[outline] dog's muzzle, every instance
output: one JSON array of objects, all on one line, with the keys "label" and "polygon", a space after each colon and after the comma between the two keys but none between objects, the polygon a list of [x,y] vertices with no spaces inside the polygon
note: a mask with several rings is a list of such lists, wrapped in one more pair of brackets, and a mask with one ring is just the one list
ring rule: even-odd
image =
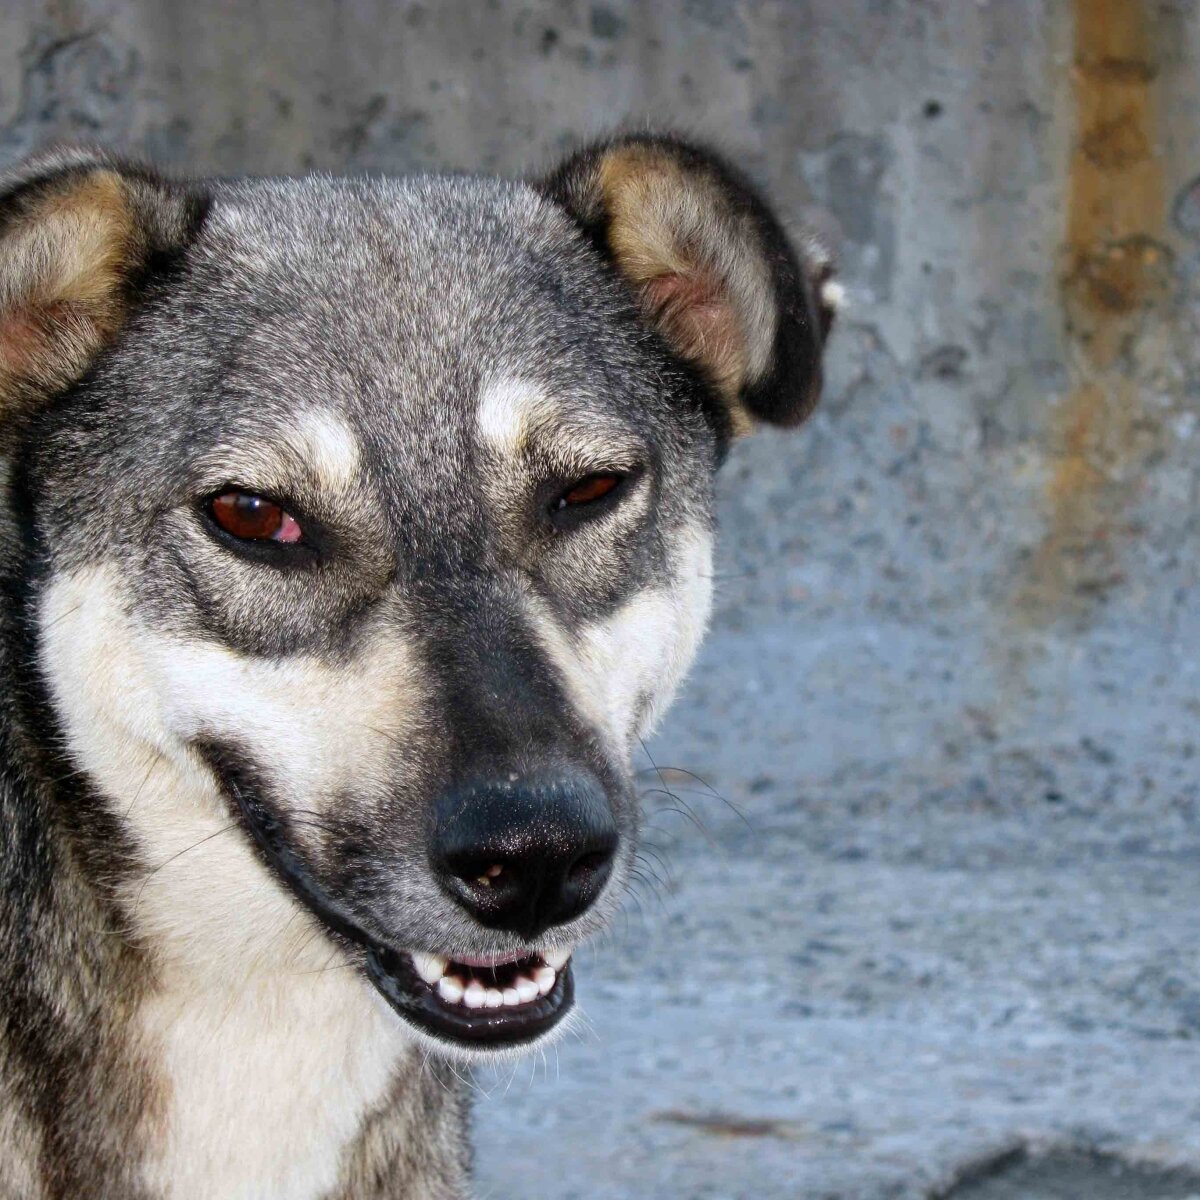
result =
[{"label": "dog's muzzle", "polygon": [[[429,846],[430,866],[444,892],[482,926],[517,935],[526,943],[540,942],[587,910],[605,888],[619,842],[610,804],[598,781],[589,774],[577,773],[561,779],[534,781],[513,777],[450,791],[436,802]],[[367,970],[381,992],[403,1016],[438,1036],[472,1044],[515,1045],[541,1037],[568,1012],[574,999],[568,948],[533,954],[454,959],[436,953],[371,952]]]},{"label": "dog's muzzle", "polygon": [[397,949],[374,936],[348,907],[323,888],[287,836],[286,825],[263,798],[247,766],[220,748],[201,746],[270,867],[295,896],[334,933],[363,949],[366,975],[389,1004],[408,1023],[441,1042],[466,1049],[504,1049],[534,1042],[554,1028],[572,1008],[574,992],[569,945],[559,929],[581,915],[604,890],[618,845],[617,827],[605,792],[590,774],[533,783],[512,777],[498,783],[478,784],[446,794],[435,806],[429,842],[430,866],[444,892],[483,929],[502,931],[531,947],[527,952],[453,957],[425,949]]}]

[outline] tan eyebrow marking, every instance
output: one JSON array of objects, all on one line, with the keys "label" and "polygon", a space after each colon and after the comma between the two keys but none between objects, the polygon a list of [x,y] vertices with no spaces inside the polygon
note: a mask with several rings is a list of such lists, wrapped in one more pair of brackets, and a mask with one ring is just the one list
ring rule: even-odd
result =
[{"label": "tan eyebrow marking", "polygon": [[477,411],[477,426],[481,441],[493,452],[510,461],[533,455],[543,465],[570,475],[610,469],[629,469],[639,464],[646,452],[643,445],[620,420],[600,406],[582,399],[574,403],[550,396],[538,383],[512,377],[505,377],[488,383],[481,391]]},{"label": "tan eyebrow marking", "polygon": [[354,491],[363,483],[361,447],[355,433],[343,417],[333,410],[309,408],[298,410],[287,424],[262,434],[239,436],[232,432],[226,440],[210,448],[200,456],[196,465],[200,473],[200,481],[213,487],[232,482],[241,486],[290,491],[294,488],[335,494]]},{"label": "tan eyebrow marking", "polygon": [[294,427],[286,432],[284,441],[300,458],[311,467],[322,482],[333,488],[343,487],[354,480],[358,473],[361,461],[361,450],[355,434],[341,416],[330,410],[308,409],[297,412]]},{"label": "tan eyebrow marking", "polygon": [[480,438],[494,450],[503,454],[516,456],[522,450],[532,428],[547,421],[554,416],[559,406],[536,384],[516,378],[504,377],[487,383],[481,390],[477,408],[477,425]]}]

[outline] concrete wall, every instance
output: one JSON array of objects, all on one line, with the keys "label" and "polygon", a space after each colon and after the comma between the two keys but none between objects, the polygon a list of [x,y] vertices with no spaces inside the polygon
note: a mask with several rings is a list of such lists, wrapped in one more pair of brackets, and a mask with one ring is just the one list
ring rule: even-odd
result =
[{"label": "concrete wall", "polygon": [[[1197,556],[1195,261],[1200,228],[1200,94],[1194,82],[1200,23],[1194,4],[1095,0],[1078,6],[1097,15],[1078,35],[1097,65],[1072,72],[1076,21],[1066,0],[815,0],[787,3],[680,0],[634,3],[134,3],[127,0],[8,0],[0,9],[0,160],[16,158],[50,139],[101,139],[184,170],[230,172],[467,169],[519,172],[623,118],[678,124],[716,139],[757,175],[792,220],[812,211],[839,236],[852,306],[837,335],[825,407],[805,433],[746,444],[727,471],[725,578],[716,638],[684,721],[702,763],[733,782],[749,771],[790,787],[878,790],[891,798],[916,786],[1025,793],[1096,759],[1080,743],[1103,745],[1109,773],[1177,788],[1196,713]],[[736,756],[722,750],[728,723],[738,730]]]},{"label": "concrete wall", "polygon": [[[724,477],[721,604],[702,664],[654,749],[657,760],[696,771],[796,853],[874,836],[887,845],[915,829],[951,841],[988,820],[1039,831],[1046,810],[1062,814],[1070,833],[1045,871],[1070,860],[1085,830],[1133,828],[1151,850],[1192,829],[1200,809],[1196,759],[1200,705],[1200,385],[1196,295],[1200,229],[1200,8],[1186,0],[658,0],[653,3],[309,2],[206,3],[194,0],[6,0],[0,8],[0,160],[14,159],[50,139],[102,139],[186,171],[526,169],[624,118],[677,125],[718,141],[757,176],[792,221],[808,213],[837,236],[851,304],[834,340],[825,404],[805,430],[740,445]],[[692,798],[720,834],[729,814],[700,795]],[[724,904],[720,881],[687,903]],[[688,862],[692,850],[672,831],[664,844]]]}]

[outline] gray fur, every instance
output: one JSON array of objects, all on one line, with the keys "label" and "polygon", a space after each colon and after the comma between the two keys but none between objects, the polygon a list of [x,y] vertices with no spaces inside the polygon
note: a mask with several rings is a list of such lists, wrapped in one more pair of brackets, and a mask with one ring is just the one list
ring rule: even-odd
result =
[{"label": "gray fur", "polygon": [[[93,1194],[162,1200],[179,1192],[171,1131],[188,1092],[157,1049],[171,1041],[153,1014],[190,998],[178,982],[211,967],[223,998],[239,995],[221,972],[243,952],[215,884],[211,912],[187,900],[190,864],[209,854],[221,880],[248,880],[246,985],[312,989],[314,941],[373,1030],[363,944],[467,955],[541,952],[583,940],[610,919],[626,880],[639,822],[629,752],[689,659],[706,613],[702,544],[712,526],[712,483],[732,426],[726,397],[641,306],[621,256],[606,245],[594,194],[584,214],[559,185],[467,178],[271,180],[174,184],[88,153],[70,153],[0,181],[0,246],[54,215],[92,171],[116,172],[133,229],[104,298],[33,296],[29,265],[0,266],[0,352],[13,364],[0,400],[10,475],[0,551],[6,597],[0,653],[0,817],[3,827],[0,975],[0,1193],[25,1200]],[[621,836],[611,880],[587,912],[528,941],[481,925],[436,884],[426,854],[430,805],[445,790],[482,777],[539,777],[566,764],[601,780]],[[387,1013],[391,1083],[362,1091],[355,1133],[324,1150],[329,1200],[466,1194],[466,1091],[437,1050]],[[786,322],[821,346],[811,283],[784,252],[753,266],[773,300],[743,401],[749,413],[793,420],[812,403],[814,353],[767,352]],[[233,486],[277,498],[307,530],[301,551],[233,547],[206,518],[206,499]],[[507,447],[480,434],[480,403],[505,382],[537,418]],[[628,472],[619,501],[583,517],[553,515],[556,494],[602,470]],[[284,879],[250,829],[242,791],[281,828],[302,877]],[[722,206],[744,203],[743,223],[774,219],[709,157],[692,213],[719,181]],[[227,682],[208,690],[172,673],[176,651]],[[255,725],[257,687],[274,712],[306,714],[290,729]],[[662,650],[664,668],[641,681],[603,677]],[[190,820],[207,833],[177,854],[162,851]],[[694,164],[698,151],[658,139],[654,152]],[[186,1147],[196,1161],[219,1163],[221,1145]],[[322,896],[325,910],[306,909],[301,884]],[[277,1193],[243,1177],[244,1196]]]}]

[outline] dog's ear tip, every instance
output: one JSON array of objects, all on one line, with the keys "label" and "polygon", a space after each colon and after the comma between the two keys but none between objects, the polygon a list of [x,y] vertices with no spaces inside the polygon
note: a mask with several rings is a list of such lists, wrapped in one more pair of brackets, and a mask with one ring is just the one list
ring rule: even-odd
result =
[{"label": "dog's ear tip", "polygon": [[825,287],[832,279],[832,256],[818,236],[789,239],[775,213],[745,176],[715,149],[675,135],[637,130],[606,138],[572,153],[535,185],[570,214],[612,263],[640,305],[646,319],[676,353],[700,371],[724,400],[734,429],[744,433],[760,421],[783,425],[798,424],[812,410],[820,384],[820,356],[837,307],[838,293]]},{"label": "dog's ear tip", "polygon": [[829,276],[818,285],[818,297],[822,308],[830,314],[831,319],[845,310],[848,304],[848,296],[845,286],[835,278]]}]

